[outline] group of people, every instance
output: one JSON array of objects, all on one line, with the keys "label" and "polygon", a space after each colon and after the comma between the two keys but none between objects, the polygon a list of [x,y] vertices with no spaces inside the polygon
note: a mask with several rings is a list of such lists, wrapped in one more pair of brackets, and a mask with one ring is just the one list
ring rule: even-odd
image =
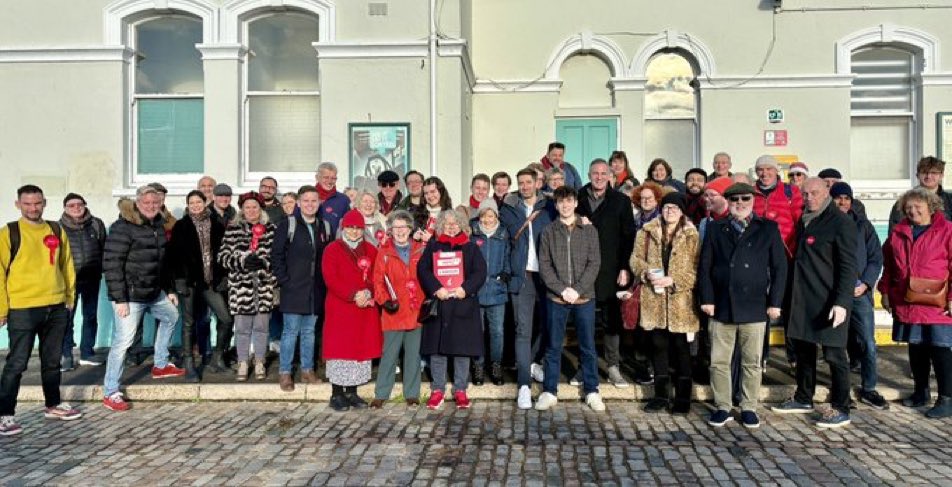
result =
[{"label": "group of people", "polygon": [[[793,163],[784,182],[776,159],[764,155],[755,162],[756,178],[732,173],[730,155],[717,153],[711,173],[693,167],[680,182],[665,159],[654,159],[640,183],[622,150],[589,163],[587,185],[565,157],[565,146],[554,141],[540,161],[516,172],[473,176],[468,201],[455,208],[441,179],[412,170],[402,178],[391,170],[378,175],[379,193],[337,190],[337,166],[325,162],[318,167],[315,184],[278,196],[278,181],[268,176],[231,206],[232,188],[205,175],[185,198],[186,213],[177,220],[165,206],[166,189],[158,182],[138,188],[134,197],[119,200],[119,218],[108,227],[90,213],[81,194],[68,194],[60,221],[43,220],[46,201],[40,188],[28,184],[17,191],[22,218],[0,230],[0,324],[7,324],[11,345],[0,383],[0,436],[21,432],[14,416],[18,386],[36,337],[40,338],[41,375],[48,419],[77,420],[82,412],[59,399],[60,372],[74,368],[72,325],[78,304],[83,304],[79,366],[95,366],[96,307],[102,275],[116,318],[105,372],[103,405],[118,412],[130,407],[119,386],[130,347],[141,340],[142,318],[147,311],[157,320],[152,377],[200,381],[204,370],[235,370],[237,381],[266,378],[266,352],[278,352],[280,390],[293,392],[296,382],[332,384],[331,408],[341,410],[385,407],[400,370],[406,404],[420,405],[421,368],[428,367],[432,381],[426,407],[438,410],[449,396],[458,408],[469,408],[468,384],[503,383],[507,315],[512,315],[518,408],[544,410],[555,407],[567,325],[571,320],[581,354],[572,380],[591,409],[602,412],[595,330],[601,326],[607,379],[614,387],[629,387],[620,367],[623,354],[635,356],[635,381],[655,386],[645,411],[687,413],[698,368],[708,371],[716,409],[707,420],[713,427],[728,424],[737,405],[744,427],[759,427],[758,400],[770,322],[784,324],[787,357],[796,374],[796,395],[771,409],[777,413],[813,412],[818,344],[831,371],[831,406],[816,422],[822,428],[849,424],[851,359],[861,368],[860,402],[882,409],[889,406],[878,392],[872,294],[877,286],[894,318],[894,340],[907,342],[916,390],[903,404],[920,407],[930,402],[929,371],[935,370],[940,396],[926,415],[935,418],[952,416],[952,326],[948,284],[952,267],[952,196],[941,188],[945,162],[923,157],[916,170],[920,185],[904,194],[893,209],[889,237],[882,246],[860,202],[835,168],[811,177],[806,163]],[[168,345],[180,316],[183,322],[181,365],[171,362]],[[374,399],[368,404],[355,390],[372,379],[374,360],[378,360]],[[622,352],[621,337],[629,329],[635,336],[635,349]],[[531,381],[542,382],[542,391],[533,402]],[[214,346],[209,341],[212,314],[217,326]]]}]

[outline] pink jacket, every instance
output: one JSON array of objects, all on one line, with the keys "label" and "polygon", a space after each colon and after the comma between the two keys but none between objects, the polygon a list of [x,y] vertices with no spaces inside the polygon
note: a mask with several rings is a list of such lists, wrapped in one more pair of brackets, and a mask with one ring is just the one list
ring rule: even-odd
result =
[{"label": "pink jacket", "polygon": [[778,181],[774,190],[767,196],[763,195],[758,188],[754,200],[754,213],[761,217],[777,223],[784,245],[789,260],[795,255],[797,238],[796,229],[803,212],[803,200],[799,187],[788,185],[782,181]]},{"label": "pink jacket", "polygon": [[952,274],[952,225],[940,211],[933,214],[933,224],[913,243],[912,228],[907,218],[896,224],[883,247],[884,269],[878,288],[883,295],[888,297],[888,301],[899,321],[908,324],[933,324],[952,325],[952,317],[946,315],[944,309],[928,305],[908,304],[904,299],[910,276],[931,279],[949,279]]}]

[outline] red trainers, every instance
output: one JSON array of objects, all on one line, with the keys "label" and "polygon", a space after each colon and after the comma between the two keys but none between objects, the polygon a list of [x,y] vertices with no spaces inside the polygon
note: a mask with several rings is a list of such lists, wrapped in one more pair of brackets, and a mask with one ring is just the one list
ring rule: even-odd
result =
[{"label": "red trainers", "polygon": [[109,396],[103,398],[103,405],[108,409],[119,412],[128,410],[130,407],[129,403],[125,401],[123,396],[121,392],[116,392]]},{"label": "red trainers", "polygon": [[176,367],[174,364],[170,363],[163,368],[153,367],[152,370],[152,378],[155,379],[184,376],[186,374],[186,370],[181,368]]},{"label": "red trainers", "polygon": [[428,401],[426,405],[428,409],[435,410],[440,409],[443,404],[444,400],[444,392],[439,390],[435,391],[432,391]]},{"label": "red trainers", "polygon": [[457,409],[467,409],[472,405],[465,391],[454,391],[454,397],[456,404]]}]

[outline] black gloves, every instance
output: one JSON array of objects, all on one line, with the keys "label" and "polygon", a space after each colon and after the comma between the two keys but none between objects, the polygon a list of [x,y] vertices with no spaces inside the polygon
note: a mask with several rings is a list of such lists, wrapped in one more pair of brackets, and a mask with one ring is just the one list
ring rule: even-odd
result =
[{"label": "black gloves", "polygon": [[265,262],[259,257],[255,254],[252,253],[245,257],[243,266],[245,270],[251,271],[255,271],[265,269]]},{"label": "black gloves", "polygon": [[511,275],[508,273],[503,272],[496,275],[496,279],[501,282],[505,284],[509,284],[511,280]]}]

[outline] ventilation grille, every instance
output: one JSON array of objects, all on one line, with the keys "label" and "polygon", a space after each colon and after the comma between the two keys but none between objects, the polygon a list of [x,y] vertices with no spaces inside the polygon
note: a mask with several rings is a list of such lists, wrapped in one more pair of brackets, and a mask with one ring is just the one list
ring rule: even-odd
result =
[{"label": "ventilation grille", "polygon": [[368,4],[370,16],[384,16],[388,15],[388,4],[383,2],[372,2]]}]

